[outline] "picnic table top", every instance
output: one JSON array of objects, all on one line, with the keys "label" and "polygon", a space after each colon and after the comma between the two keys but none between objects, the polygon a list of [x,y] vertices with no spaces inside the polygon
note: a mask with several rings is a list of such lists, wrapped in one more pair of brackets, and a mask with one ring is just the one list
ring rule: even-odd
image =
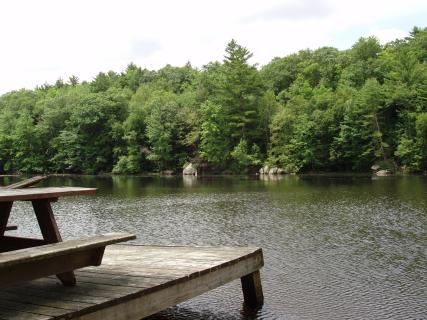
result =
[{"label": "picnic table top", "polygon": [[97,189],[95,188],[69,187],[46,187],[42,188],[37,188],[15,189],[0,189],[0,202],[7,202],[21,200],[36,200],[41,199],[56,198],[64,196],[87,195],[95,194]]}]

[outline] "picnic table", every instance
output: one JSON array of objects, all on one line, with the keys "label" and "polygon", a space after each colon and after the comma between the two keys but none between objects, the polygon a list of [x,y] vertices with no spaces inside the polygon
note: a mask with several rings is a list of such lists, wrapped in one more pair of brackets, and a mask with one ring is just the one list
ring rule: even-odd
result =
[{"label": "picnic table", "polygon": [[[114,243],[135,239],[134,235],[126,233],[114,233],[96,236],[88,238],[62,242],[62,238],[50,203],[57,201],[60,196],[94,195],[96,188],[66,187],[47,187],[49,188],[0,189],[0,287],[49,275],[56,275],[65,286],[72,286],[76,284],[76,280],[73,270],[90,265],[95,266],[101,264],[105,246]],[[16,236],[9,236],[5,234],[14,201],[30,201],[32,205],[43,239],[27,238]]]}]

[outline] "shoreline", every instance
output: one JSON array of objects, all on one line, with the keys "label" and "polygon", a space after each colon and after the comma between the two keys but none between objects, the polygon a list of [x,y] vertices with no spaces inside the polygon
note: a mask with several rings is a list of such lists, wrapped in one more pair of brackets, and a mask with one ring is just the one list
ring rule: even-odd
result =
[{"label": "shoreline", "polygon": [[[196,176],[194,175],[183,175],[182,173],[172,174],[151,173],[129,174],[114,174],[110,173],[92,174],[60,173],[43,173],[42,175],[49,177],[101,177],[99,178],[106,177],[177,177],[181,176],[190,177],[262,177],[280,177],[295,176],[302,177],[306,176],[321,177],[381,177],[372,172],[306,172],[308,173],[284,174],[276,174],[272,175],[268,174],[258,174],[260,173],[252,174],[200,174]],[[390,174],[383,177],[394,177],[417,176],[427,176],[427,173],[405,173],[397,172],[399,173]],[[6,178],[31,177],[41,174],[32,173],[24,174],[0,174],[0,178]]]}]

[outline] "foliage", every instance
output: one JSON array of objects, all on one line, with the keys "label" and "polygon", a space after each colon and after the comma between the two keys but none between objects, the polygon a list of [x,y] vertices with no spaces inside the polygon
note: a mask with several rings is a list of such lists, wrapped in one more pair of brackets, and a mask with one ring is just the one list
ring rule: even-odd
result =
[{"label": "foliage", "polygon": [[217,104],[208,101],[201,106],[201,111],[204,117],[201,127],[201,136],[200,153],[202,158],[216,166],[224,168],[230,155],[230,151],[229,132],[230,130],[226,115],[223,107]]},{"label": "foliage", "polygon": [[288,172],[347,170],[368,171],[373,164],[380,163],[392,167],[398,165],[403,171],[422,172],[427,170],[427,28],[414,28],[408,37],[382,45],[375,37],[361,38],[349,49],[341,51],[330,47],[302,51],[283,57],[277,57],[261,68],[250,63],[253,53],[233,40],[227,44],[223,61],[211,62],[197,70],[189,62],[180,68],[168,65],[156,71],[143,69],[131,62],[123,72],[100,72],[91,82],[81,81],[75,74],[65,81],[60,78],[53,84],[46,83],[31,90],[19,90],[0,95],[0,173],[24,172],[28,173],[47,172],[94,173],[108,172],[130,174],[149,171],[180,170],[184,163],[200,160],[216,171],[231,169],[237,172],[252,171],[265,164],[279,167]]},{"label": "foliage", "polygon": [[260,150],[258,146],[253,144],[249,150],[248,144],[246,140],[242,138],[236,146],[231,153],[231,157],[235,160],[236,169],[240,171],[240,170],[247,171],[251,167],[257,166],[261,165],[260,154]]}]

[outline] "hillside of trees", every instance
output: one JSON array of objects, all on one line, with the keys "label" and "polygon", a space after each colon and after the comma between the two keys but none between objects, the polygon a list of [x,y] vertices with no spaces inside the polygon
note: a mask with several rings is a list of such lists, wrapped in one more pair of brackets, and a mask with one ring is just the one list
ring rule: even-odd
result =
[{"label": "hillside of trees", "polygon": [[74,75],[66,81],[59,80],[54,84],[44,84],[32,90],[18,90],[0,96],[0,173],[111,173],[129,174],[170,170],[180,172],[186,163],[193,162],[214,173],[229,172],[253,172],[265,164],[282,168],[286,172],[339,171],[369,171],[374,163],[408,172],[425,172],[427,168],[427,28],[414,28],[408,37],[382,45],[375,37],[361,38],[349,49],[341,51],[331,47],[323,47],[316,50],[303,50],[287,56],[274,58],[269,64],[259,67],[250,63],[251,52],[233,40],[226,46],[224,60],[220,62],[211,62],[199,69],[192,67],[189,63],[182,67],[166,66],[156,72],[130,64],[124,72],[101,72],[90,82],[82,82]]}]

